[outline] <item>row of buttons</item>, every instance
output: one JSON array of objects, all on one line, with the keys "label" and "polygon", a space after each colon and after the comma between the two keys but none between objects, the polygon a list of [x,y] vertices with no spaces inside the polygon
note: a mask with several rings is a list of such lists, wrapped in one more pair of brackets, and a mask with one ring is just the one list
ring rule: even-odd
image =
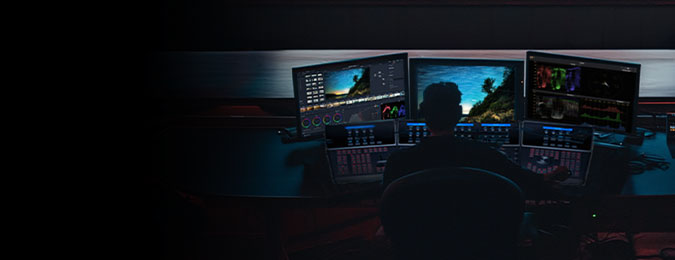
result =
[{"label": "row of buttons", "polygon": [[372,148],[354,149],[338,150],[336,151],[338,155],[357,154],[367,153],[378,152],[386,152],[388,151],[388,147],[374,147]]},{"label": "row of buttons", "polygon": [[351,165],[351,167],[348,165],[338,165],[337,171],[337,175],[364,175],[376,173],[383,173],[385,169],[385,167],[375,167],[374,168],[372,164],[355,164]]},{"label": "row of buttons", "polygon": [[337,150],[336,162],[337,166],[337,175],[358,175],[380,173],[384,172],[385,167],[382,165],[378,166],[373,163],[372,155],[375,154],[389,151],[388,147],[375,147],[371,148],[352,149],[342,150]]},{"label": "row of buttons", "polygon": [[528,161],[526,168],[529,170],[538,174],[545,174],[550,172],[556,169],[558,167],[556,166],[552,166],[541,168],[540,168],[533,164],[529,162]]},{"label": "row of buttons", "polygon": [[571,144],[567,143],[563,144],[557,143],[559,144],[553,143],[543,142],[543,146],[555,147],[564,148],[570,148],[575,149],[579,147],[575,144]]},{"label": "row of buttons", "polygon": [[568,137],[561,136],[557,136],[557,139],[556,136],[548,137],[550,136],[545,136],[544,135],[543,140],[548,141],[550,141],[549,140],[553,142],[557,141],[561,142],[563,141],[567,141],[567,142],[571,141],[571,137],[567,136]]},{"label": "row of buttons", "polygon": [[373,134],[374,132],[374,131],[371,127],[370,129],[354,130],[351,129],[347,130],[347,135],[349,136],[354,135],[358,136],[360,132],[361,133],[364,135],[368,133]]},{"label": "row of buttons", "polygon": [[347,137],[347,144],[348,146],[361,145],[368,145],[366,144],[374,145],[375,143],[374,136],[370,135],[372,136],[366,137],[367,136],[361,137]]},{"label": "row of buttons", "polygon": [[559,135],[571,135],[571,132],[569,131],[557,131],[553,130],[549,131],[550,130],[544,130],[544,134]]},{"label": "row of buttons", "polygon": [[482,127],[482,131],[485,132],[509,132],[510,128],[500,127],[494,128],[496,127]]},{"label": "row of buttons", "polygon": [[344,164],[348,163],[348,158],[352,160],[350,161],[353,163],[361,164],[359,163],[370,163],[371,161],[370,154],[364,153],[360,154],[342,155],[337,156],[337,163],[340,164]]},{"label": "row of buttons", "polygon": [[537,149],[532,148],[530,151],[529,157],[532,158],[535,156],[546,156],[555,158],[556,160],[560,158],[561,157],[565,159],[580,159],[581,157],[581,153],[577,152],[564,151],[560,151],[544,149]]}]

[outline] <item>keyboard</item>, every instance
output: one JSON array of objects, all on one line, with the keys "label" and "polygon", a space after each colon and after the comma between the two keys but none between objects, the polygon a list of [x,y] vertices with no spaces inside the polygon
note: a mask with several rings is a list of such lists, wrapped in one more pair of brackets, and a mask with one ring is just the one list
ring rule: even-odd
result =
[{"label": "keyboard", "polygon": [[386,164],[387,159],[392,152],[397,149],[396,139],[395,120],[383,120],[385,121],[362,122],[349,124],[330,126],[326,126],[326,146],[333,182],[337,184],[381,182]]},{"label": "keyboard", "polygon": [[353,176],[373,174],[379,174],[383,173],[386,165],[386,160],[391,152],[396,149],[388,147],[368,147],[366,148],[356,148],[331,151],[331,161],[335,162],[334,173],[336,177],[345,176]]},{"label": "keyboard", "polygon": [[588,160],[582,152],[554,150],[550,149],[532,148],[526,148],[525,151],[526,156],[521,164],[523,167],[539,174],[545,174],[551,172],[560,166],[566,166],[572,173],[571,177],[580,178],[583,174],[582,169],[586,170],[584,162]]},{"label": "keyboard", "polygon": [[538,174],[544,174],[549,173],[561,166],[567,167],[572,173],[570,177],[560,184],[576,186],[585,184],[592,154],[593,140],[593,131],[592,127],[561,124],[555,124],[532,121],[526,121],[522,123],[521,134],[521,145],[518,154],[518,160],[522,167]]}]

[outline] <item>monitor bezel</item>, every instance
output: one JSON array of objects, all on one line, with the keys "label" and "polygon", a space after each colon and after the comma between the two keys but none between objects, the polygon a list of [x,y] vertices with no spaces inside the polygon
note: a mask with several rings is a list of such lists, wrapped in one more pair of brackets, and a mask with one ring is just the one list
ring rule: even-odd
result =
[{"label": "monitor bezel", "polygon": [[[516,87],[514,95],[516,96],[515,105],[514,118],[512,122],[516,122],[523,119],[524,97],[523,93],[524,89],[524,61],[519,59],[480,59],[458,58],[411,58],[409,64],[410,69],[409,78],[410,78],[408,99],[410,114],[409,118],[420,121],[425,121],[417,117],[418,112],[417,103],[418,98],[417,93],[417,78],[416,71],[419,65],[436,65],[459,66],[507,66],[515,68],[514,75],[514,82],[520,82],[520,87]],[[462,116],[467,116],[463,114]]]},{"label": "monitor bezel", "polygon": [[624,134],[633,134],[636,130],[636,119],[638,111],[641,66],[641,64],[632,62],[594,58],[571,55],[560,54],[548,52],[536,51],[526,51],[525,64],[524,89],[524,101],[523,103],[524,107],[523,120],[529,120],[556,123],[561,123],[563,122],[548,121],[532,118],[530,118],[528,114],[527,103],[529,90],[528,86],[529,72],[530,56],[533,55],[542,57],[553,58],[571,59],[581,61],[595,63],[601,63],[611,65],[631,67],[636,69],[636,86],[632,102],[633,106],[632,110],[632,119],[630,129],[624,130],[626,131],[592,125],[589,125],[597,131]]},{"label": "monitor bezel", "polygon": [[[300,102],[298,94],[297,73],[306,70],[310,70],[321,69],[322,67],[346,65],[350,63],[358,63],[360,64],[378,60],[385,60],[404,59],[404,89],[406,97],[404,98],[404,102],[408,102],[408,95],[410,94],[409,87],[409,68],[408,55],[407,51],[402,53],[397,53],[380,55],[330,62],[297,67],[292,67],[293,86],[295,106],[296,128],[296,134],[298,138],[310,140],[310,139],[325,138],[325,132],[320,135],[316,134],[307,136],[303,136],[303,130],[301,124]],[[405,118],[409,118],[409,113]]]}]

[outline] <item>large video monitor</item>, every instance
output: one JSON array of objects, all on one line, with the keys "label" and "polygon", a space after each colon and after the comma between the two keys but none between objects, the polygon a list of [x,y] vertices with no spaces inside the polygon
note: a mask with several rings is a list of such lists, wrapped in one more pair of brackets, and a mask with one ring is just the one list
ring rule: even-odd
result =
[{"label": "large video monitor", "polygon": [[407,53],[401,53],[310,66],[293,68],[293,75],[294,89],[298,112],[298,136],[304,138],[319,137],[324,135],[325,126],[329,125],[399,118],[406,118],[408,113],[406,102],[407,97],[408,71],[408,59]]},{"label": "large video monitor", "polygon": [[463,116],[459,123],[471,123],[475,122],[488,123],[496,123],[513,122],[522,118],[523,69],[524,65],[522,60],[457,59],[453,58],[415,58],[410,60],[411,87],[410,91],[411,117],[424,122],[424,116],[420,110],[420,105],[423,101],[423,94],[426,88],[433,84],[451,82],[457,84],[462,95],[461,102]]},{"label": "large video monitor", "polygon": [[531,51],[527,51],[526,59],[526,102],[525,117],[531,120],[555,122],[591,126],[598,130],[604,131],[632,133],[635,127],[634,123],[636,114],[639,85],[640,64],[578,57]]}]

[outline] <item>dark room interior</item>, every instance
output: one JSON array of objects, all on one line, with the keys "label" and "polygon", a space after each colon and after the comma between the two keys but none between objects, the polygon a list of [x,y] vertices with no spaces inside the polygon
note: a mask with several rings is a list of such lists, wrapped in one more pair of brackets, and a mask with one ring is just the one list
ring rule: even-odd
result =
[{"label": "dark room interior", "polygon": [[127,217],[131,222],[127,235],[131,251],[138,258],[167,259],[482,259],[675,259],[675,104],[675,1],[601,0],[498,1],[494,0],[227,0],[150,1],[134,7],[120,25],[126,35],[119,61],[127,77],[121,78],[125,105],[121,116],[134,119],[121,127],[131,136],[129,158],[135,169],[129,176],[135,192]]}]

